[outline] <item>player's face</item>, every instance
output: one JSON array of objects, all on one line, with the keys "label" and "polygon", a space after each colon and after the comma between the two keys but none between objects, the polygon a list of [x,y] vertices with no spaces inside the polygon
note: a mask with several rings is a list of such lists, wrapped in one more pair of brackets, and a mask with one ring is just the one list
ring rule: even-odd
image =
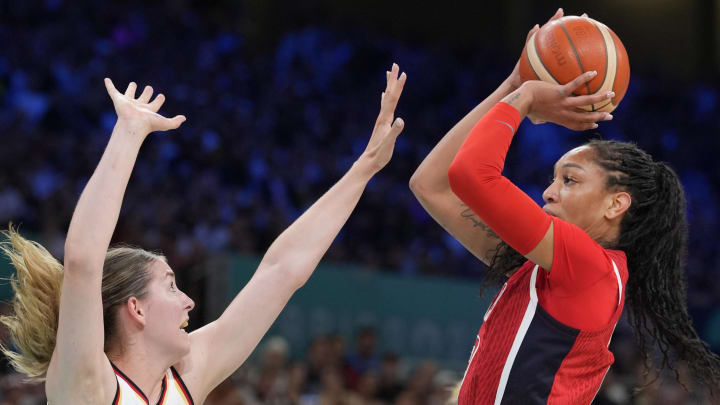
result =
[{"label": "player's face", "polygon": [[181,356],[189,352],[189,337],[184,328],[187,324],[189,311],[193,309],[194,302],[176,286],[174,274],[168,264],[161,260],[155,260],[150,266],[152,276],[148,296],[144,299],[147,315],[146,332],[153,341],[171,356]]},{"label": "player's face", "polygon": [[576,225],[585,231],[596,240],[603,237],[608,227],[608,223],[605,216],[612,201],[612,193],[608,192],[606,187],[607,177],[606,171],[594,161],[594,152],[590,146],[581,146],[568,152],[556,163],[552,182],[543,193],[543,198],[546,204],[542,207],[544,211]]}]

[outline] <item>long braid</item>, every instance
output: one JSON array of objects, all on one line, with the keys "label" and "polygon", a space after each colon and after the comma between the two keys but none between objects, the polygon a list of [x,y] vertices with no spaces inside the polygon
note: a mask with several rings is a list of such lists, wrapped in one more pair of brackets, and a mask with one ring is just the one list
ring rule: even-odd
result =
[{"label": "long braid", "polygon": [[670,167],[661,162],[654,162],[652,157],[633,144],[613,141],[593,140],[588,144],[596,151],[596,162],[609,172],[607,188],[619,188],[631,193],[632,203],[622,221],[620,234],[615,248],[625,252],[628,259],[629,278],[626,289],[626,300],[629,310],[630,319],[647,370],[649,366],[649,345],[656,343],[662,355],[660,370],[670,368],[679,377],[675,364],[677,360],[685,360],[693,375],[704,385],[712,390],[720,386],[720,360],[697,335],[687,308],[687,286],[684,275],[684,270],[687,253],[687,227],[685,194],[678,177]]}]

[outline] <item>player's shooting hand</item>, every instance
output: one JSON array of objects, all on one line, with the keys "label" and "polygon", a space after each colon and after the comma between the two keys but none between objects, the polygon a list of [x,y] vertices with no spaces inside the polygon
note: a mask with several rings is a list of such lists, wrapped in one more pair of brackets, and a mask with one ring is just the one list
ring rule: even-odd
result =
[{"label": "player's shooting hand", "polygon": [[592,104],[597,104],[614,96],[614,92],[606,92],[590,95],[573,96],[573,92],[595,77],[596,72],[586,72],[564,85],[553,84],[540,81],[526,81],[521,87],[505,99],[510,103],[514,96],[518,102],[515,106],[521,113],[525,113],[533,123],[553,122],[574,130],[585,130],[597,128],[597,121],[612,120],[612,115],[606,112],[588,112],[579,107]]},{"label": "player's shooting hand", "polygon": [[375,172],[383,168],[389,161],[392,155],[396,139],[404,127],[404,121],[400,118],[394,118],[394,112],[401,94],[407,77],[404,72],[398,76],[399,68],[397,64],[393,64],[391,71],[386,72],[386,76],[387,82],[385,91],[381,94],[381,107],[371,137],[363,154],[363,158],[368,159]]},{"label": "player's shooting hand", "polygon": [[151,101],[153,90],[151,86],[146,86],[140,96],[136,98],[135,94],[137,86],[134,82],[130,83],[124,94],[119,92],[114,86],[112,82],[109,78],[105,78],[105,86],[112,100],[118,119],[118,123],[122,122],[128,125],[142,136],[145,136],[151,132],[156,131],[164,131],[178,128],[186,119],[184,115],[178,115],[172,118],[167,118],[157,113],[164,102],[165,98],[163,94],[159,94]]},{"label": "player's shooting hand", "polygon": [[[513,90],[518,88],[523,84],[520,74],[519,69],[520,61],[518,60],[512,72],[508,78],[507,81],[511,86]],[[548,20],[546,24],[551,22],[564,16],[564,12],[562,8],[559,8],[553,16]],[[536,33],[540,28],[540,27],[537,23],[528,33],[526,39],[526,44],[535,32]],[[585,13],[583,16],[587,16]]]}]

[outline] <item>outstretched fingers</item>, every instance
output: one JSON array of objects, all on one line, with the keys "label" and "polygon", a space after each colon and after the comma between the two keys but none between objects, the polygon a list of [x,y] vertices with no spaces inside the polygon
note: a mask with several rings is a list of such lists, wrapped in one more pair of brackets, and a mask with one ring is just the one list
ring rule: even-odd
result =
[{"label": "outstretched fingers", "polygon": [[152,96],[153,92],[153,88],[150,86],[145,86],[144,90],[138,98],[137,101],[144,104],[148,103]]},{"label": "outstretched fingers", "polygon": [[130,98],[133,99],[135,98],[135,93],[137,86],[135,82],[130,82],[124,94],[125,96]]},{"label": "outstretched fingers", "polygon": [[394,120],[390,130],[389,135],[393,140],[397,138],[404,128],[404,120],[399,117]]},{"label": "outstretched fingers", "polygon": [[389,125],[392,121],[394,113],[396,107],[403,89],[407,76],[404,72],[398,76],[399,70],[399,66],[394,63],[390,72],[386,72],[387,80],[386,88],[381,97],[381,107],[377,122],[379,124],[383,123]]},{"label": "outstretched fingers", "polygon": [[186,121],[186,117],[183,115],[177,115],[171,119],[167,119],[168,123],[168,130],[171,129],[175,129],[179,127],[180,125]]},{"label": "outstretched fingers", "polygon": [[165,96],[161,93],[156,96],[154,100],[147,105],[147,108],[154,112],[157,112],[161,108],[165,101]]},{"label": "outstretched fingers", "polygon": [[110,97],[114,100],[116,96],[120,94],[118,90],[115,87],[111,79],[109,78],[105,78],[104,81],[105,86],[108,93]]},{"label": "outstretched fingers", "polygon": [[182,123],[186,121],[186,117],[183,115],[177,115],[172,118],[167,118],[155,113],[153,121],[153,131],[163,131],[172,130],[178,128]]}]

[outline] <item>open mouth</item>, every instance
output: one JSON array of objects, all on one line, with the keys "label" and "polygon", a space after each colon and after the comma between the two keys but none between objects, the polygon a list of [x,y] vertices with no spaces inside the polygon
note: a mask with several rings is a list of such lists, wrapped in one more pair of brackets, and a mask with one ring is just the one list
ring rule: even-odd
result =
[{"label": "open mouth", "polygon": [[188,325],[189,324],[188,321],[185,321],[180,327],[180,329],[185,329]]}]

